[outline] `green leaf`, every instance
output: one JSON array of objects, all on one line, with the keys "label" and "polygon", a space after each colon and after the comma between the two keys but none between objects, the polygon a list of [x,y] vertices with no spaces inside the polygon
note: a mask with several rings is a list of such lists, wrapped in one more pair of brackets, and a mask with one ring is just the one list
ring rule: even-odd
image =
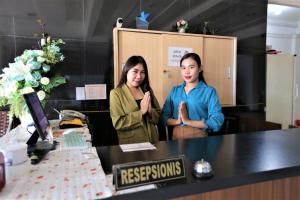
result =
[{"label": "green leaf", "polygon": [[0,100],[0,107],[6,106],[7,105],[8,99],[4,97],[1,97]]},{"label": "green leaf", "polygon": [[56,87],[62,84],[65,84],[66,83],[66,79],[62,76],[56,76],[52,78],[51,77],[50,81],[54,88],[55,87]]},{"label": "green leaf", "polygon": [[56,76],[52,78],[51,77],[49,84],[44,86],[44,84],[42,87],[45,92],[49,93],[53,87],[54,88],[57,87],[62,84],[66,83],[66,81],[64,77],[62,76]]}]

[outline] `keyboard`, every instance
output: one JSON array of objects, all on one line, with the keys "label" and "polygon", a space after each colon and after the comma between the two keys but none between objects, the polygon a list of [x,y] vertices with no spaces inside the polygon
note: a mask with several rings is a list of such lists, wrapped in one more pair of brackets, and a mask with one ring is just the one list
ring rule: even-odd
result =
[{"label": "keyboard", "polygon": [[84,137],[83,137],[81,132],[79,132],[73,131],[63,135],[63,148],[69,149],[70,148],[87,148],[88,146],[87,142],[85,141]]}]

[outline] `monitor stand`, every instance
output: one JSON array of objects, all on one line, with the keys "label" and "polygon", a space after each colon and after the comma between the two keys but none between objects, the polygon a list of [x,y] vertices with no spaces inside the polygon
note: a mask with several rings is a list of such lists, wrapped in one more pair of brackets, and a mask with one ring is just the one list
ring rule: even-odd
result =
[{"label": "monitor stand", "polygon": [[48,152],[56,149],[56,146],[57,142],[55,141],[54,140],[53,144],[45,140],[41,141],[38,141],[39,135],[36,129],[27,142],[28,147],[27,148],[27,153],[31,160],[31,164],[35,164],[39,163]]}]

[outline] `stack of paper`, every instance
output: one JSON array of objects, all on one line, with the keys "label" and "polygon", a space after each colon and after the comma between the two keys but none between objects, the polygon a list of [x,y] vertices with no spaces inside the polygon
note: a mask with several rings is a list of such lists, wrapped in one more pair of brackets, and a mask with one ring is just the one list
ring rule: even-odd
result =
[{"label": "stack of paper", "polygon": [[120,149],[121,148],[123,152],[139,151],[146,150],[154,150],[157,148],[149,142],[144,142],[146,143],[142,143],[126,144],[120,145]]}]

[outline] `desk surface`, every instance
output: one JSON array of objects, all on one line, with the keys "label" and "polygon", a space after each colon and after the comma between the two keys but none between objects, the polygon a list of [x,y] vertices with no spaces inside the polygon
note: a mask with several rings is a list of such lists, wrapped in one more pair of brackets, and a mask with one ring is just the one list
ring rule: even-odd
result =
[{"label": "desk surface", "polygon": [[[240,185],[253,183],[286,177],[300,175],[300,129],[285,130],[258,132],[238,134],[233,135],[218,136],[180,141],[160,142],[156,143],[157,150],[153,150],[123,153],[119,146],[101,147],[97,147],[97,151],[101,161],[103,169],[106,173],[110,172],[112,164],[130,162],[162,159],[180,155],[185,155],[186,172],[187,177],[185,181],[177,183],[162,184],[158,190],[145,191],[117,197],[123,199],[139,199],[148,195],[152,198],[157,198],[162,199],[182,196],[206,192]],[[202,158],[210,162],[214,171],[214,177],[207,180],[200,180],[195,178],[192,174],[192,169],[194,162]]]},{"label": "desk surface", "polygon": [[[0,193],[0,199],[83,199],[96,199],[108,197],[112,195],[112,190],[108,187],[106,177],[102,169],[101,164],[97,155],[95,148],[67,149],[62,148],[62,145],[58,145],[56,150],[49,152],[39,164],[35,165],[31,165],[29,159],[23,163],[13,166],[6,166],[6,184]],[[8,133],[0,139],[0,147],[16,141],[20,142],[24,140],[26,143],[27,137],[21,133],[26,133],[26,130],[20,126]],[[84,134],[85,139],[90,140],[89,134]],[[59,137],[57,140],[63,143]],[[88,132],[87,128],[83,128]]]}]

